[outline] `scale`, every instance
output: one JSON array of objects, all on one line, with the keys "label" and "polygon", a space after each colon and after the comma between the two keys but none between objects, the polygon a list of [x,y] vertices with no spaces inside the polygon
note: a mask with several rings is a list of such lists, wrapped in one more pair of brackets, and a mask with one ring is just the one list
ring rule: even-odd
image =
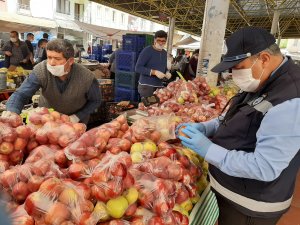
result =
[{"label": "scale", "polygon": [[159,98],[155,95],[151,95],[153,96],[146,97],[142,97],[141,100],[144,104],[146,107],[147,107],[154,104],[159,103],[160,103],[160,102]]}]

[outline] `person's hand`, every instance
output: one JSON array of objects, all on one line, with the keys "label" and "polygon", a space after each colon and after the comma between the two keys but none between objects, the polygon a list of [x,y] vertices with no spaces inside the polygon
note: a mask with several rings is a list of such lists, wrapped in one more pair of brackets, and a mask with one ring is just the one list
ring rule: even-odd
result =
[{"label": "person's hand", "polygon": [[27,63],[27,59],[24,59],[20,62],[24,63]]},{"label": "person's hand", "polygon": [[12,53],[9,51],[5,51],[5,53],[4,51],[5,55],[10,56],[12,56]]},{"label": "person's hand", "polygon": [[180,124],[177,126],[175,132],[177,136],[178,134],[178,132],[181,127],[185,126],[186,128],[190,126],[196,129],[205,135],[206,135],[206,130],[205,126],[201,123],[183,123],[181,124]]},{"label": "person's hand", "polygon": [[168,80],[169,79],[172,77],[172,74],[169,72],[166,72],[165,76]]},{"label": "person's hand", "polygon": [[189,126],[181,131],[183,132],[183,133],[189,137],[179,136],[179,138],[184,146],[189,148],[193,150],[202,157],[205,158],[207,152],[212,143],[204,134],[195,128],[191,126]]},{"label": "person's hand", "polygon": [[163,73],[157,70],[155,70],[154,69],[153,74],[159,78],[160,79],[162,79],[167,76]]},{"label": "person's hand", "polygon": [[73,123],[77,123],[81,120],[74,114],[70,116],[69,117],[71,122]]}]

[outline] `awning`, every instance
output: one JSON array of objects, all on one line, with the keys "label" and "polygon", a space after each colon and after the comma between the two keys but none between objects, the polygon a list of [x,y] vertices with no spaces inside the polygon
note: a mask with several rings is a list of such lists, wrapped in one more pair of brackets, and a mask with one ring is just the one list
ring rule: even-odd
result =
[{"label": "awning", "polygon": [[111,38],[121,40],[123,35],[130,32],[130,33],[134,33],[134,32],[126,30],[122,30],[113,28],[111,28],[89,24],[78,21],[75,21],[75,22],[80,28],[86,32],[98,37],[106,38],[111,37]]},{"label": "awning", "polygon": [[15,30],[19,32],[38,31],[42,28],[47,28],[51,29],[56,27],[57,26],[55,22],[55,21],[42,18],[38,18],[27,16],[9,13],[7,12],[1,12],[0,15],[0,31],[3,32],[9,32],[13,30]]},{"label": "awning", "polygon": [[200,41],[196,39],[191,36],[186,37],[186,36],[181,39],[181,40],[174,44],[174,46],[185,45],[187,45],[198,42]]},{"label": "awning", "polygon": [[68,29],[76,31],[82,32],[82,28],[81,30],[80,28],[74,21],[66,20],[56,19],[55,21],[57,25],[57,27],[62,27],[60,28]]}]

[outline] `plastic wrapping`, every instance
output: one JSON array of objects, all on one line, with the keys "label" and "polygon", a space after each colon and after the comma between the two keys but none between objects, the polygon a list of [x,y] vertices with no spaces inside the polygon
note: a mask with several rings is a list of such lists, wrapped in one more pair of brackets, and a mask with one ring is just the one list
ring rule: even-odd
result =
[{"label": "plastic wrapping", "polygon": [[64,151],[66,155],[69,160],[74,160],[78,159],[83,160],[89,160],[98,157],[102,153],[108,150],[115,154],[117,154],[122,151],[129,151],[131,143],[126,140],[122,140],[120,139],[128,129],[129,127],[127,123],[125,115],[121,115],[114,120],[109,123],[104,124],[96,128],[90,130],[86,132],[77,140],[65,148]]},{"label": "plastic wrapping", "polygon": [[43,158],[31,163],[24,163],[26,164],[16,166],[6,171],[0,175],[0,182],[4,189],[7,189],[8,193],[12,196],[15,201],[21,203],[26,199],[29,194],[38,190],[42,182],[46,179],[50,177],[62,177],[63,173],[60,171],[58,166],[46,156]]},{"label": "plastic wrapping", "polygon": [[175,133],[175,129],[176,117],[173,113],[169,115],[155,116],[140,119],[133,123],[130,129],[132,130],[133,137],[138,141],[152,140],[156,143],[176,138]]},{"label": "plastic wrapping", "polygon": [[3,166],[4,162],[8,162],[9,165],[16,165],[22,162],[28,141],[32,134],[31,129],[25,126],[26,125],[21,125],[15,128],[10,126],[9,124],[0,122],[0,162],[2,161],[3,162],[0,170],[5,170],[6,166]]},{"label": "plastic wrapping", "polygon": [[3,113],[0,118],[0,122],[2,122],[8,124],[10,126],[15,128],[23,124],[23,121],[22,117],[15,113],[7,111],[4,116]]},{"label": "plastic wrapping", "polygon": [[28,196],[24,204],[24,207],[28,214],[34,218],[36,222],[36,224],[59,225],[66,223],[76,224],[80,224],[86,214],[91,214],[94,209],[93,203],[89,200],[90,196],[90,190],[87,185],[70,180],[60,180],[56,178],[51,178],[44,181],[41,185],[38,191],[33,193]]}]

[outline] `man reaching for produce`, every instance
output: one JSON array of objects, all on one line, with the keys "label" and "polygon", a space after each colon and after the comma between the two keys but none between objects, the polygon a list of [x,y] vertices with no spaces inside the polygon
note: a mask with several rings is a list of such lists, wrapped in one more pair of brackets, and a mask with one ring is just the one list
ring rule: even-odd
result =
[{"label": "man reaching for produce", "polygon": [[140,73],[139,83],[138,87],[138,91],[141,97],[147,97],[151,96],[156,89],[163,87],[162,79],[165,78],[170,79],[171,75],[167,70],[167,52],[163,49],[167,39],[167,33],[162,30],[155,32],[154,41],[154,45],[148,46],[142,50],[137,61],[135,69],[137,73]]},{"label": "man reaching for produce", "polygon": [[48,59],[35,66],[32,72],[17,91],[10,97],[6,105],[7,110],[13,112],[20,114],[23,108],[24,104],[27,104],[33,95],[41,88],[41,95],[39,101],[39,106],[42,107],[52,108],[59,112],[70,116],[72,122],[79,122],[88,123],[89,115],[101,104],[101,94],[98,82],[95,78],[92,72],[81,65],[74,62],[74,50],[72,45],[68,40],[56,39],[47,43],[47,55]]},{"label": "man reaching for produce", "polygon": [[221,72],[231,68],[234,82],[243,90],[233,98],[228,111],[223,117],[202,123],[183,124],[187,127],[181,130],[187,137],[179,136],[183,145],[192,149],[209,162],[209,174],[211,187],[216,194],[220,210],[219,225],[244,225],[248,224],[259,225],[275,225],[282,215],[289,209],[293,195],[296,176],[299,169],[300,160],[300,68],[289,58],[282,55],[273,35],[261,28],[247,27],[233,33],[226,41],[228,51],[221,62],[212,69],[213,72]]}]

